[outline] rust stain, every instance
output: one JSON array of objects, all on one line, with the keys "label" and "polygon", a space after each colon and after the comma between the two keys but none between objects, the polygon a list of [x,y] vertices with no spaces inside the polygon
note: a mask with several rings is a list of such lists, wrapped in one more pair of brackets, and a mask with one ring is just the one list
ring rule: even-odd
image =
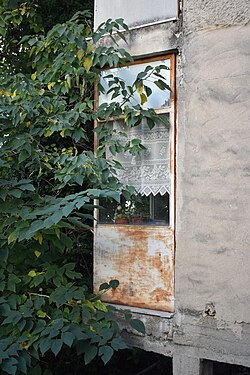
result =
[{"label": "rust stain", "polygon": [[131,306],[140,307],[165,311],[173,311],[174,275],[174,266],[173,262],[174,248],[174,240],[173,231],[167,227],[159,227],[107,225],[98,225],[96,229],[95,244],[95,282],[96,290],[98,290],[100,284],[111,279],[118,279],[120,283],[119,287],[115,290],[109,291],[103,295],[103,301]]}]

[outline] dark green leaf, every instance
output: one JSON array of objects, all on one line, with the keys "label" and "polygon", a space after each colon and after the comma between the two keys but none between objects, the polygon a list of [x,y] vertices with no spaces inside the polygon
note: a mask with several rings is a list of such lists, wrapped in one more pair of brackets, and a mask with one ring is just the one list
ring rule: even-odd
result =
[{"label": "dark green leaf", "polygon": [[117,280],[112,280],[109,282],[109,286],[110,285],[112,289],[116,289],[119,285],[119,281]]},{"label": "dark green leaf", "polygon": [[10,189],[10,194],[15,197],[18,198],[20,198],[22,194],[21,190],[17,189],[12,189],[11,191]]},{"label": "dark green leaf", "polygon": [[43,355],[50,349],[51,345],[51,340],[47,339],[49,338],[45,338],[41,340],[39,345],[42,355]]},{"label": "dark green leaf", "polygon": [[86,365],[92,361],[95,357],[97,355],[98,351],[97,347],[89,345],[86,349],[85,352],[84,356],[84,360]]},{"label": "dark green leaf", "polygon": [[110,285],[108,283],[104,283],[100,285],[99,290],[100,291],[105,290],[110,288]]},{"label": "dark green leaf", "polygon": [[9,254],[9,250],[6,246],[5,248],[0,248],[0,262],[6,262],[8,258]]},{"label": "dark green leaf", "polygon": [[60,351],[62,347],[63,343],[64,342],[60,339],[56,339],[52,341],[51,344],[51,349],[55,356],[57,356],[57,355]]},{"label": "dark green leaf", "polygon": [[151,88],[145,85],[144,86],[145,90],[148,97],[152,94],[152,92]]},{"label": "dark green leaf", "polygon": [[62,334],[62,340],[67,346],[71,347],[74,341],[75,337],[71,332],[66,332]]},{"label": "dark green leaf", "polygon": [[153,129],[153,128],[155,125],[154,121],[150,118],[148,116],[146,119],[148,127],[150,128],[148,129]]},{"label": "dark green leaf", "polygon": [[27,374],[27,364],[26,360],[24,356],[19,355],[17,359],[18,361],[17,367],[22,373]]},{"label": "dark green leaf", "polygon": [[137,319],[131,319],[130,321],[129,319],[129,324],[130,324],[132,328],[139,332],[143,334],[145,334],[145,328],[144,324],[141,320]]},{"label": "dark green leaf", "polygon": [[4,360],[1,366],[1,369],[6,372],[6,373],[11,375],[15,375],[17,371],[17,363],[18,363],[16,359],[14,358],[9,358],[11,359]]},{"label": "dark green leaf", "polygon": [[114,338],[111,343],[112,348],[117,351],[121,349],[127,349],[128,347],[128,346],[124,341],[122,338]]},{"label": "dark green leaf", "polygon": [[106,365],[106,363],[110,360],[114,353],[114,350],[109,346],[104,346],[99,349],[99,353],[98,353],[105,365]]}]

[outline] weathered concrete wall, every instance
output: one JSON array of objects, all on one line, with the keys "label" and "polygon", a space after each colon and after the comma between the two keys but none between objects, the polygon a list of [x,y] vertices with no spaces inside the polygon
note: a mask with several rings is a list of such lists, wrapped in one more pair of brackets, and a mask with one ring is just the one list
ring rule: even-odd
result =
[{"label": "weathered concrete wall", "polygon": [[[159,318],[152,319],[142,314],[148,333],[147,337],[129,336],[133,343],[147,350],[152,350],[169,356],[182,355],[198,358],[205,358],[250,366],[250,255],[249,251],[250,243],[250,147],[249,137],[250,107],[250,3],[244,0],[184,0],[181,21],[147,27],[131,31],[129,37],[129,49],[136,56],[154,55],[173,50],[178,49],[177,84],[178,101],[177,142],[177,190],[176,203],[177,211],[176,234],[175,275],[175,314],[168,321],[168,333],[156,338],[153,333],[159,325]],[[175,366],[181,368],[182,360],[175,360]]]},{"label": "weathered concrete wall", "polygon": [[[157,56],[166,53],[170,52],[177,49],[180,44],[181,36],[179,29],[179,21],[175,21],[171,22],[168,22],[157,25],[149,25],[145,27],[131,30],[129,32],[125,32],[126,42],[122,41],[119,37],[114,36],[116,39],[119,46],[124,48],[132,55],[136,58],[143,57]],[[108,46],[113,44],[113,41],[108,37],[98,42]]]},{"label": "weathered concrete wall", "polygon": [[204,29],[215,29],[223,27],[229,27],[235,25],[244,25],[249,23],[250,3],[246,0],[222,0],[218,1],[214,0],[183,0],[183,32],[187,35],[191,32],[193,32]]},{"label": "weathered concrete wall", "polygon": [[250,282],[249,228],[250,212],[250,158],[249,135],[250,103],[250,6],[244,1],[199,2],[191,0],[185,0],[184,7],[182,37],[180,48],[178,92],[177,188],[177,206],[175,284],[176,310],[174,325],[173,343],[180,345],[187,345],[186,353],[195,356],[250,366],[250,294],[248,286]]},{"label": "weathered concrete wall", "polygon": [[204,310],[207,303],[213,302],[216,312],[216,317],[220,320],[235,322],[250,322],[250,294],[248,286],[250,282],[250,260],[249,247],[250,241],[249,222],[250,218],[249,143],[250,93],[250,24],[246,26],[236,26],[211,30],[204,30],[190,34],[183,40],[182,81],[179,87],[179,104],[178,157],[177,218],[176,237],[177,241],[176,256],[176,309],[187,308],[198,310]]}]

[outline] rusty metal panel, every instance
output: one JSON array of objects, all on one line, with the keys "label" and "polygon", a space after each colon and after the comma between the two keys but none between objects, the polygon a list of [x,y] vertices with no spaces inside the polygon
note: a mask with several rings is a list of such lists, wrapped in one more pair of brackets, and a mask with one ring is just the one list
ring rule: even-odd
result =
[{"label": "rusty metal panel", "polygon": [[103,301],[113,303],[156,310],[174,312],[174,235],[173,230],[168,227],[152,226],[112,225],[102,225],[98,224],[95,229],[94,270],[94,281],[95,291],[98,292],[99,285],[112,279],[118,279],[120,283],[119,287],[115,290],[110,290],[102,296]]}]

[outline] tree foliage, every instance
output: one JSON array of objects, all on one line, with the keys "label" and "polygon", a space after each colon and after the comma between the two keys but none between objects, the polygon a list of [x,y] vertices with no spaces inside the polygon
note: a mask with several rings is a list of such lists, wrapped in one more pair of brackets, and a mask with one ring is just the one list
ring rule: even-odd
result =
[{"label": "tree foliage", "polygon": [[[1,204],[0,227],[0,289],[2,293],[0,300],[0,365],[4,374],[51,374],[49,363],[52,355],[75,353],[83,356],[86,364],[98,355],[106,364],[115,351],[128,347],[121,337],[111,310],[101,302],[100,296],[106,289],[115,288],[120,284],[115,280],[108,282],[100,287],[100,295],[93,295],[89,288],[89,278],[80,271],[87,271],[76,260],[76,254],[82,251],[92,225],[95,198],[111,198],[119,202],[121,191],[127,196],[133,193],[133,187],[123,187],[116,177],[116,168],[120,167],[116,161],[105,159],[105,151],[108,147],[113,155],[121,151],[141,152],[141,144],[126,141],[125,135],[121,134],[123,141],[114,138],[107,120],[111,117],[123,117],[127,127],[137,126],[145,116],[151,129],[157,117],[152,109],[142,107],[149,93],[144,80],[150,77],[163,89],[167,89],[164,81],[159,78],[162,67],[153,68],[149,66],[138,75],[134,83],[130,86],[112,74],[106,76],[113,101],[97,106],[93,95],[95,83],[101,93],[104,89],[99,81],[104,66],[112,68],[132,60],[131,56],[115,43],[110,47],[100,45],[100,39],[107,34],[115,42],[113,34],[124,39],[121,29],[126,27],[121,19],[114,21],[109,20],[94,32],[90,30],[87,14],[80,12],[69,21],[56,25],[46,34],[24,36],[19,45],[32,69],[32,73],[15,72],[11,69],[1,77],[0,102],[0,198]],[[145,327],[128,313],[126,317],[134,329],[143,332]],[[16,12],[10,18],[6,12],[2,22],[14,25],[19,16]],[[140,94],[141,104],[131,105],[131,98],[136,91]],[[95,153],[93,149],[94,134],[98,136],[99,144]],[[30,11],[26,7],[21,19]],[[122,103],[115,100],[122,95]],[[98,124],[93,132],[93,122]]]},{"label": "tree foliage", "polygon": [[[0,61],[5,63],[1,66],[5,71],[7,67],[13,71],[18,72],[22,71],[27,73],[30,69],[30,65],[25,52],[23,49],[18,48],[19,43],[24,35],[36,34],[39,32],[43,32],[47,33],[55,24],[64,22],[71,18],[77,11],[90,11],[93,15],[93,0],[87,0],[83,1],[79,0],[34,0],[30,1],[20,0],[0,0],[0,29],[2,34],[4,34],[4,38],[0,38],[1,44],[0,57]],[[92,16],[89,20],[90,27],[92,23]]]}]

